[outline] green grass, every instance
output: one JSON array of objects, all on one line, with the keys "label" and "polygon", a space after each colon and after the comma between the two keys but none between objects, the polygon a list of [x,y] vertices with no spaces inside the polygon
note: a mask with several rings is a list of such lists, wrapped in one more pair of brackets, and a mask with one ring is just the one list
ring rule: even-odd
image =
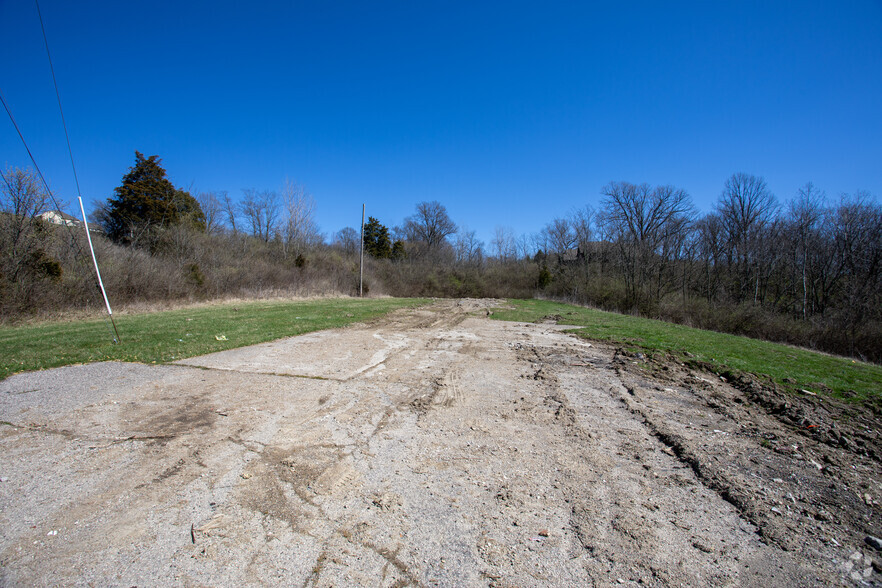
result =
[{"label": "green grass", "polygon": [[115,316],[122,343],[113,345],[107,323],[104,319],[78,322],[55,322],[13,327],[0,327],[0,380],[14,373],[88,362],[115,360],[148,363],[160,363],[263,342],[318,330],[338,327],[376,317],[398,308],[417,306],[428,302],[420,299],[334,299],[307,301],[268,301],[222,304],[159,312]]},{"label": "green grass", "polygon": [[537,300],[510,300],[513,310],[498,310],[491,316],[496,319],[532,322],[549,315],[560,315],[560,324],[570,324],[585,327],[575,332],[583,338],[619,344],[627,348],[674,355],[682,360],[709,364],[714,372],[738,371],[767,376],[784,388],[792,391],[805,389],[818,393],[831,392],[835,396],[859,402],[882,403],[882,367],[845,358],[831,356],[789,346],[737,336],[701,330],[665,322],[606,312],[554,302]]}]

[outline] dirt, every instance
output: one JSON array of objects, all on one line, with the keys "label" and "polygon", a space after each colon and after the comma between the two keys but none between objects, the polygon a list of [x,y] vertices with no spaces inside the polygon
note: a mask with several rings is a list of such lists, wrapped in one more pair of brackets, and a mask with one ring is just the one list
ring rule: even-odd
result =
[{"label": "dirt", "polygon": [[718,375],[671,358],[645,356],[576,338],[554,316],[535,325],[487,319],[497,302],[461,299],[394,313],[376,321],[158,366],[106,363],[17,375],[0,384],[0,585],[200,586],[207,585],[384,586],[679,585],[882,585],[882,554],[871,543],[882,535],[880,416],[822,396],[790,396],[750,376]]}]

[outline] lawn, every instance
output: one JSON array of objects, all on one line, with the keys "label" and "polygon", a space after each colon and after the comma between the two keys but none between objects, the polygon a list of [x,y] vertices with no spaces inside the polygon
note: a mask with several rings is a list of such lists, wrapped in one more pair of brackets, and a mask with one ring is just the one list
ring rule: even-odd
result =
[{"label": "lawn", "polygon": [[115,316],[121,342],[114,345],[107,320],[62,321],[14,327],[0,327],[0,380],[14,373],[89,362],[114,360],[148,363],[160,363],[268,341],[371,319],[399,308],[418,306],[429,301],[418,299],[360,299],[343,298],[305,301],[259,301],[208,305],[178,310]]},{"label": "lawn", "polygon": [[754,339],[691,328],[685,326],[542,300],[510,300],[513,309],[495,311],[492,317],[497,319],[533,322],[550,315],[560,316],[559,323],[583,327],[575,332],[583,338],[609,342],[651,353],[671,354],[682,360],[707,364],[718,374],[733,370],[768,376],[784,388],[793,391],[804,389],[818,393],[827,393],[853,401],[879,403],[882,399],[882,366]]}]

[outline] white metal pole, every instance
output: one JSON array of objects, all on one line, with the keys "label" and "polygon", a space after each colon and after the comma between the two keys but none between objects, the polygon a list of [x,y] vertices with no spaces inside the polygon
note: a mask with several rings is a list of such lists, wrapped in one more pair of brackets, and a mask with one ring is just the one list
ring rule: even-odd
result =
[{"label": "white metal pole", "polygon": [[116,334],[117,340],[119,340],[119,335],[114,322],[113,321],[112,311],[103,283],[94,250],[83,205],[82,198],[78,196],[79,205],[81,210],[83,221],[88,243],[96,272],[100,289],[102,293],[105,304]]}]

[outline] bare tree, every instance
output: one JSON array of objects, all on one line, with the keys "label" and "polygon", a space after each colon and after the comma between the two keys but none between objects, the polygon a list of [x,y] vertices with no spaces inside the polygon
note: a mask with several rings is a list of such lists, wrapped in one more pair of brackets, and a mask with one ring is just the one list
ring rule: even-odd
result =
[{"label": "bare tree", "polygon": [[569,221],[576,238],[576,246],[584,252],[587,252],[593,236],[592,227],[594,219],[594,210],[589,204],[582,208],[575,210],[571,215]]},{"label": "bare tree", "polygon": [[618,246],[630,304],[657,304],[662,293],[666,267],[677,248],[671,244],[678,235],[684,233],[694,214],[694,209],[686,191],[668,186],[660,186],[653,189],[647,184],[636,185],[625,182],[612,182],[603,189],[604,199],[601,214],[601,224]]},{"label": "bare tree", "polygon": [[277,193],[272,191],[259,191],[252,189],[245,189],[241,209],[243,215],[251,228],[252,235],[265,242],[269,242],[278,231],[279,203]]},{"label": "bare tree", "polygon": [[542,232],[544,233],[546,244],[546,253],[555,253],[560,261],[566,252],[576,247],[578,242],[577,236],[570,223],[567,219],[560,218],[556,218],[546,225]]},{"label": "bare tree", "polygon": [[857,333],[863,325],[866,318],[877,312],[882,304],[882,207],[872,202],[868,193],[859,192],[853,196],[843,195],[833,214],[836,251],[841,260],[845,274],[844,292],[842,304],[848,327],[849,342],[851,355],[856,353]]},{"label": "bare tree", "polygon": [[723,261],[725,246],[725,232],[721,218],[718,214],[712,212],[699,219],[695,224],[696,236],[696,255],[699,260],[701,277],[699,281],[701,294],[709,302],[714,301],[717,297],[722,277],[721,273],[724,267]]},{"label": "bare tree", "polygon": [[322,238],[318,226],[314,220],[315,210],[315,202],[311,194],[301,185],[286,179],[282,193],[282,198],[284,206],[284,227],[283,254],[287,255],[289,251],[296,255],[321,242]]},{"label": "bare tree", "polygon": [[498,260],[504,262],[511,261],[517,257],[516,243],[512,229],[507,227],[496,226],[494,230],[494,235],[491,243],[492,251]]},{"label": "bare tree", "polygon": [[525,234],[520,234],[515,240],[515,256],[522,261],[529,261],[535,251],[532,241],[529,235]]},{"label": "bare tree", "polygon": [[446,241],[448,237],[456,232],[456,225],[449,217],[445,207],[436,201],[417,203],[415,214],[405,219],[403,230],[408,240],[414,243],[422,243],[429,251],[436,250]]},{"label": "bare tree", "polygon": [[480,264],[483,260],[483,251],[484,243],[477,238],[475,231],[471,231],[466,227],[460,227],[454,237],[453,247],[455,254],[455,258],[458,263],[469,264]]},{"label": "bare tree", "polygon": [[334,244],[340,247],[346,255],[353,255],[359,252],[359,234],[353,227],[346,227],[338,231],[334,236]]},{"label": "bare tree", "polygon": [[549,235],[545,230],[540,230],[539,232],[531,234],[529,238],[530,242],[530,250],[535,253],[533,254],[534,259],[544,259],[547,255],[550,246]]},{"label": "bare tree", "polygon": [[13,215],[21,219],[34,219],[49,209],[50,197],[44,190],[34,172],[18,168],[9,167],[4,171],[0,170],[0,179],[2,183],[0,187],[0,211]]},{"label": "bare tree", "polygon": [[776,216],[777,204],[774,196],[769,190],[763,178],[743,173],[735,173],[727,180],[717,205],[717,211],[726,230],[726,252],[728,264],[733,268],[736,281],[731,291],[738,302],[746,299],[749,291],[754,290],[754,298],[761,272],[760,268],[763,236],[763,232]]},{"label": "bare tree", "polygon": [[215,234],[222,230],[222,221],[224,214],[224,200],[228,198],[225,190],[219,193],[213,192],[200,192],[196,198],[205,216],[205,232],[208,234]]},{"label": "bare tree", "polygon": [[61,267],[58,262],[50,257],[45,250],[50,236],[39,216],[49,209],[50,196],[42,187],[35,173],[29,170],[9,167],[4,171],[0,169],[0,281],[0,306],[5,307],[11,304],[26,307],[36,293],[40,281],[45,278],[61,279]]},{"label": "bare tree", "polygon": [[801,316],[805,321],[812,312],[810,302],[815,297],[810,295],[815,281],[812,272],[818,264],[812,263],[812,259],[821,253],[822,246],[819,242],[819,229],[825,217],[825,194],[809,182],[799,190],[796,197],[789,203],[787,214],[788,233],[793,272],[791,280],[795,290],[801,290]]},{"label": "bare tree", "polygon": [[238,227],[237,220],[239,216],[240,207],[226,192],[222,192],[221,203],[223,212],[226,217],[227,222],[234,235],[238,234]]}]

